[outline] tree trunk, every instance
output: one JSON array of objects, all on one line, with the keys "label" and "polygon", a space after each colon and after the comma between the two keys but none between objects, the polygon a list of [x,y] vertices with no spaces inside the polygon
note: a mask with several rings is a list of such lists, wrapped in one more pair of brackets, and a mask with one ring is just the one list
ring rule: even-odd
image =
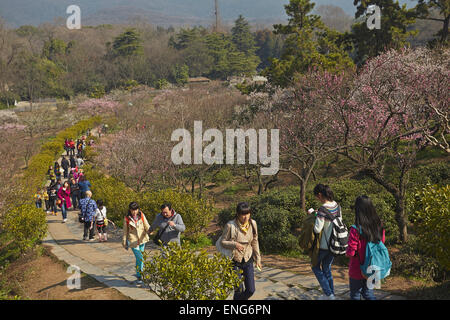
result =
[{"label": "tree trunk", "polygon": [[301,180],[300,183],[300,203],[302,211],[306,212],[306,182],[303,180]]},{"label": "tree trunk", "polygon": [[202,175],[200,173],[199,178],[199,190],[198,199],[202,199],[203,183]]},{"label": "tree trunk", "polygon": [[407,219],[405,209],[405,201],[404,196],[397,194],[398,195],[394,195],[396,203],[395,212],[395,220],[396,220],[399,231],[400,237],[400,242],[405,243],[408,241],[407,223]]},{"label": "tree trunk", "polygon": [[449,25],[450,15],[445,18],[444,22],[443,31],[442,29],[441,43],[442,43],[446,42],[448,35],[448,31]]}]

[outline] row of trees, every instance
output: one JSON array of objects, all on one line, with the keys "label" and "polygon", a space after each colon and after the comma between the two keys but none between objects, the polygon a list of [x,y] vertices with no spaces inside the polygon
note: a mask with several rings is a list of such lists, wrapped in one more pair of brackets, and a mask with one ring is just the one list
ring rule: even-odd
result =
[{"label": "row of trees", "polygon": [[233,28],[229,32],[217,33],[201,27],[188,28],[177,31],[173,29],[155,28],[140,22],[131,28],[122,26],[102,25],[95,27],[85,27],[81,30],[68,30],[62,26],[45,24],[39,27],[23,26],[13,31],[0,22],[0,104],[10,106],[16,100],[34,100],[41,97],[56,97],[69,98],[81,93],[90,95],[120,87],[132,80],[145,85],[160,87],[167,81],[180,85],[185,84],[189,76],[206,76],[215,79],[223,79],[233,75],[248,75],[262,70],[277,85],[287,86],[296,72],[304,73],[313,65],[334,72],[353,65],[362,65],[368,58],[373,57],[390,48],[400,48],[408,44],[416,32],[411,29],[416,19],[429,19],[444,24],[435,42],[447,43],[449,14],[448,0],[419,0],[416,7],[409,9],[393,0],[378,0],[369,2],[379,6],[383,12],[380,30],[368,30],[365,24],[366,11],[369,1],[355,0],[357,8],[356,19],[349,30],[329,17],[335,10],[326,10],[322,7],[318,11],[322,16],[312,14],[315,4],[310,0],[292,0],[285,7],[290,22],[286,25],[275,25],[273,30],[266,29],[252,32],[248,23],[242,16],[238,17]]},{"label": "row of trees", "polygon": [[409,170],[415,165],[418,152],[427,146],[439,147],[446,154],[450,153],[448,138],[449,133],[448,96],[449,75],[448,70],[448,51],[434,51],[423,49],[414,50],[390,51],[370,60],[357,74],[349,69],[339,75],[317,69],[312,70],[303,75],[297,75],[294,85],[284,89],[274,89],[264,93],[254,93],[252,106],[244,113],[246,120],[250,114],[254,119],[251,125],[266,127],[269,123],[275,128],[286,128],[280,132],[281,170],[289,173],[296,177],[299,183],[301,203],[304,211],[306,186],[319,162],[337,156],[345,158],[352,163],[357,172],[371,178],[386,189],[396,200],[396,219],[402,240],[407,241],[407,226],[406,195]]}]

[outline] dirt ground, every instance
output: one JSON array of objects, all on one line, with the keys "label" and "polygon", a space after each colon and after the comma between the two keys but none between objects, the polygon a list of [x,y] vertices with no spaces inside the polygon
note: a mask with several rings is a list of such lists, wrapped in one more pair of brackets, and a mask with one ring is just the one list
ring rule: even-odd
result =
[{"label": "dirt ground", "polygon": [[[129,300],[129,298],[123,295],[117,290],[108,287],[83,273],[81,275],[81,289],[76,289],[70,290],[67,286],[67,279],[72,275],[66,271],[68,266],[58,260],[45,250],[44,254],[30,254],[12,263],[8,267],[3,273],[2,277],[12,291],[12,296],[17,295],[22,299],[41,300]],[[7,275],[8,279],[4,279]]]}]

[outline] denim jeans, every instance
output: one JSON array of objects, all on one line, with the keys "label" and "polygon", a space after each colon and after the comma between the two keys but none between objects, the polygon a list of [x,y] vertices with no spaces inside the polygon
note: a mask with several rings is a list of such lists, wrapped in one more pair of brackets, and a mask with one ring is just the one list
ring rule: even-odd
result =
[{"label": "denim jeans", "polygon": [[[242,269],[243,273],[239,275],[244,277],[244,283],[240,285],[240,287],[235,291],[234,295],[233,300],[247,300],[254,294],[255,290],[254,268],[253,265],[253,258],[251,258],[246,262],[243,261],[240,263],[233,261],[233,270],[238,271]],[[243,287],[245,283],[245,291]]]},{"label": "denim jeans", "polygon": [[80,193],[76,193],[71,195],[72,201],[73,210],[75,210],[79,208],[79,202],[81,198]]},{"label": "denim jeans", "polygon": [[320,249],[319,251],[318,262],[316,266],[312,267],[312,269],[325,295],[329,296],[334,293],[334,288],[332,275],[331,271],[331,267],[334,257],[332,253],[328,250]]},{"label": "denim jeans", "polygon": [[367,284],[367,280],[365,279],[355,279],[349,278],[350,292],[350,298],[353,300],[361,300],[361,296],[366,300],[376,300],[375,296],[374,295],[373,289],[368,289]]},{"label": "denim jeans", "polygon": [[144,252],[145,248],[145,243],[144,243],[135,248],[132,248],[132,250],[135,256],[136,260],[136,274],[137,278],[141,278],[141,276],[140,272],[141,270],[142,272],[144,263],[143,262],[143,257],[142,253]]},{"label": "denim jeans", "polygon": [[64,202],[61,207],[62,214],[62,218],[65,219],[67,218],[67,206],[65,202]]}]

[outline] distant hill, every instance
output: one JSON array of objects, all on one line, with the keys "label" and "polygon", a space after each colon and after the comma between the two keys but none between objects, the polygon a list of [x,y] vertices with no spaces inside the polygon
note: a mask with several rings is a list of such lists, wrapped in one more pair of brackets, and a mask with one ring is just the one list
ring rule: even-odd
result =
[{"label": "distant hill", "polygon": [[[126,23],[139,17],[153,24],[162,26],[199,25],[211,25],[214,20],[214,0],[76,0],[0,0],[0,16],[12,27],[18,27],[22,25],[37,25],[47,22],[53,22],[57,18],[67,19],[66,8],[75,3],[81,7],[82,25],[95,25],[107,23]],[[219,0],[220,16],[225,23],[230,23],[241,14],[253,23],[268,24],[286,20],[284,6],[290,0]],[[333,5],[341,7],[347,14],[353,17],[355,10],[352,0],[315,0],[316,8],[320,5]],[[412,4],[411,0],[402,0],[399,2]]]}]

